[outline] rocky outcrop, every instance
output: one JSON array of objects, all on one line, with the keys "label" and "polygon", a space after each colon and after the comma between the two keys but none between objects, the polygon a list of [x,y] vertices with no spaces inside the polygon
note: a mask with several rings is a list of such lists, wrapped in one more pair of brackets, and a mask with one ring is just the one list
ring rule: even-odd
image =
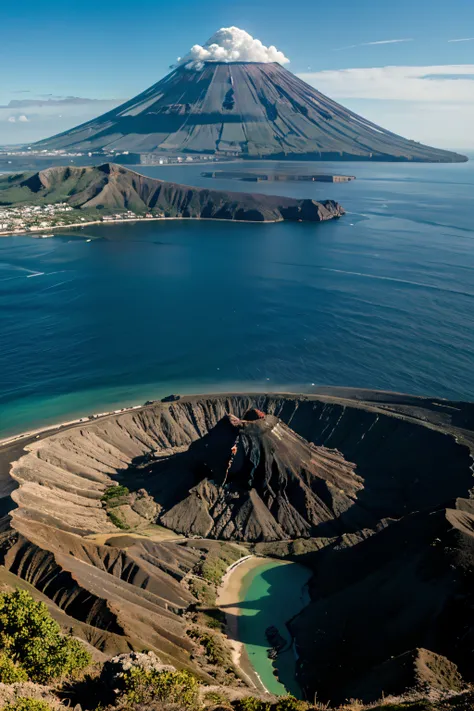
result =
[{"label": "rocky outcrop", "polygon": [[426,649],[421,648],[406,652],[396,657],[391,658],[371,671],[365,678],[344,691],[348,698],[363,698],[367,701],[375,701],[385,696],[396,696],[404,694],[425,694],[433,699],[446,693],[459,692],[466,686],[457,667],[445,657]]},{"label": "rocky outcrop", "polygon": [[[134,492],[127,492],[122,495],[102,498],[102,503],[105,508],[110,521],[117,527],[124,530],[140,530],[155,522],[160,511],[160,508],[144,488]],[[113,492],[115,487],[108,490]]]},{"label": "rocky outcrop", "polygon": [[308,199],[297,199],[267,195],[218,191],[196,188],[146,177],[122,166],[107,163],[97,167],[55,167],[46,169],[34,174],[21,174],[0,178],[0,203],[5,205],[65,202],[74,208],[86,209],[133,210],[137,213],[153,212],[155,216],[263,222],[294,221],[320,222],[342,216],[345,210],[334,200],[319,202]]},{"label": "rocky outcrop", "polygon": [[278,630],[278,628],[272,625],[265,630],[265,635],[270,646],[270,648],[268,651],[268,655],[270,659],[276,659],[279,653],[284,650],[287,643],[285,639]]}]

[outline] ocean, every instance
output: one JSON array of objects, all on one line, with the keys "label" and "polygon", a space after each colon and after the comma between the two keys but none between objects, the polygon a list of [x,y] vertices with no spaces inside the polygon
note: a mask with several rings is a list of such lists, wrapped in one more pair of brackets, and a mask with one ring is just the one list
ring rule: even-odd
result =
[{"label": "ocean", "polygon": [[[451,165],[285,163],[283,168],[300,172],[334,172],[355,175],[356,181],[344,184],[308,183],[251,183],[205,179],[200,173],[210,167],[199,165],[140,168],[147,174],[192,185],[339,200],[349,213],[340,220],[319,224],[244,224],[180,221],[95,226],[46,239],[17,236],[0,238],[0,437],[90,413],[138,403],[173,393],[215,392],[229,390],[277,390],[310,392],[315,385],[336,385],[391,390],[465,400],[474,399],[474,162]],[[258,170],[281,170],[281,164],[259,164]],[[246,171],[255,165],[231,164]]]}]

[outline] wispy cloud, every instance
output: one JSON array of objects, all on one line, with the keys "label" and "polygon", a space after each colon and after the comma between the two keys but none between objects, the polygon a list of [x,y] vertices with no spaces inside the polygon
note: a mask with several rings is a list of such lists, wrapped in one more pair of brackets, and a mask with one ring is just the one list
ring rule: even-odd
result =
[{"label": "wispy cloud", "polygon": [[[12,100],[6,105],[0,107],[0,109],[16,109],[28,107],[47,107],[69,105],[73,106],[94,104],[102,102],[105,100],[71,96],[59,96],[47,95],[52,98],[37,99],[33,98],[29,99],[18,99]],[[106,101],[110,101],[118,103],[122,101],[122,99],[111,99]]]},{"label": "wispy cloud", "polygon": [[472,129],[474,125],[474,64],[464,65],[421,66],[389,66],[347,69],[305,73],[298,75],[325,94],[349,107],[377,124],[404,136],[426,143],[457,149],[474,148],[474,137]]},{"label": "wispy cloud", "polygon": [[474,106],[474,89],[472,77],[474,73],[474,64],[465,65],[415,66],[389,66],[365,68],[354,68],[299,74],[301,78],[333,98],[342,99],[363,99],[397,101],[405,101],[470,104]]},{"label": "wispy cloud", "polygon": [[339,51],[361,47],[383,45],[404,43],[408,42],[412,42],[414,40],[411,38],[404,38],[402,39],[397,39],[383,40],[368,42],[346,46],[334,49],[334,51]]},{"label": "wispy cloud", "polygon": [[469,42],[474,41],[474,37],[469,37],[471,38],[466,38],[452,39],[448,40],[448,43],[456,43]]}]

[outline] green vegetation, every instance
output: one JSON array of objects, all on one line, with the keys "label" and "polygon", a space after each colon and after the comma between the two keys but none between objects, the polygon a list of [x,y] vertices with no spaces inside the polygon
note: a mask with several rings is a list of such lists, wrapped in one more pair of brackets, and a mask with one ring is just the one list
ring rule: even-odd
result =
[{"label": "green vegetation", "polygon": [[28,681],[28,675],[24,669],[13,661],[9,656],[2,652],[0,655],[0,682],[6,684],[18,682]]},{"label": "green vegetation", "polygon": [[130,526],[118,515],[112,511],[107,511],[107,514],[113,524],[118,528],[122,530],[129,530]]},{"label": "green vegetation", "polygon": [[216,604],[216,588],[209,583],[194,578],[190,580],[189,586],[192,593],[199,601],[202,604],[208,607],[214,607]]},{"label": "green vegetation", "polygon": [[232,707],[227,697],[223,694],[217,691],[209,691],[204,694],[203,699],[207,705],[216,706],[216,705],[220,706],[224,706],[231,709]]},{"label": "green vegetation", "polygon": [[[50,615],[46,605],[42,602],[36,602],[30,594],[22,589],[0,595],[0,648],[3,658],[3,671],[5,678],[17,674],[26,676],[29,680],[40,683],[45,683],[51,680],[70,675],[86,667],[91,662],[91,656],[78,640],[62,635],[59,625]],[[10,666],[5,657],[10,661]]]},{"label": "green vegetation", "polygon": [[106,511],[109,518],[116,527],[122,530],[130,530],[130,526],[117,511],[110,510],[129,502],[126,501],[130,493],[129,489],[126,486],[118,485],[109,487],[105,490],[100,500],[106,505]]},{"label": "green vegetation", "polygon": [[198,680],[188,671],[148,670],[138,667],[134,667],[125,673],[123,680],[125,688],[124,697],[126,702],[134,704],[145,704],[154,701],[165,701],[169,704],[178,704],[187,708],[196,707],[198,703],[199,685]]},{"label": "green vegetation", "polygon": [[279,698],[274,708],[274,711],[304,711],[308,708],[308,704],[306,702],[296,699],[293,695],[288,695]]},{"label": "green vegetation", "polygon": [[27,697],[18,697],[15,701],[11,703],[4,706],[2,711],[51,711],[51,706],[43,700],[35,699]]},{"label": "green vegetation", "polygon": [[112,486],[107,488],[104,492],[101,498],[101,501],[107,503],[113,502],[113,500],[122,497],[128,496],[130,492],[126,486],[119,485],[117,486]]},{"label": "green vegetation", "polygon": [[236,711],[270,711],[271,707],[271,704],[253,696],[249,696],[238,700],[235,705]]},{"label": "green vegetation", "polygon": [[229,544],[221,544],[210,549],[202,561],[200,561],[195,570],[196,574],[201,576],[205,580],[217,586],[220,584],[223,576],[230,565],[243,557],[244,553],[236,547]]},{"label": "green vegetation", "polygon": [[207,658],[210,663],[223,667],[228,668],[232,666],[231,659],[229,653],[217,635],[199,630],[200,629],[193,629],[187,632],[189,636],[200,644],[204,649]]}]

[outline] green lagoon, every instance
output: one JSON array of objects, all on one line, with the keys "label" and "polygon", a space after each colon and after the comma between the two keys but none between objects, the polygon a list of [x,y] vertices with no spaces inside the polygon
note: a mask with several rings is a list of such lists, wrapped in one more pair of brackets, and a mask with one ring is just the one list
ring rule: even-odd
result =
[{"label": "green lagoon", "polygon": [[[279,695],[290,693],[297,697],[301,697],[301,691],[295,678],[296,658],[291,639],[286,623],[310,602],[306,586],[312,574],[309,569],[297,564],[272,561],[249,571],[244,577],[239,597],[240,615],[238,621],[239,640],[244,643],[247,654],[252,666],[269,692]],[[267,652],[269,647],[264,631],[271,625],[276,626],[281,634],[288,642],[288,647],[279,654],[276,661],[269,660]],[[278,678],[274,674],[276,667],[278,671]]]}]

